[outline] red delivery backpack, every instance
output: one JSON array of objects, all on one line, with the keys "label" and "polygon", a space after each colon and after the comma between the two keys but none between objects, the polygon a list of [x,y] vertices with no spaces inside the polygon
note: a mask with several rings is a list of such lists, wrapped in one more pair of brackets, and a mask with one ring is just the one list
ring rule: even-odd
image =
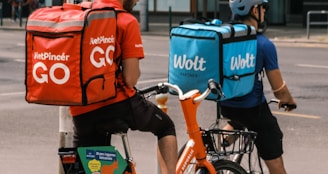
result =
[{"label": "red delivery backpack", "polygon": [[26,101],[30,103],[71,106],[74,105],[86,105],[110,99],[116,96],[116,78],[119,71],[118,63],[114,59],[114,55],[116,38],[116,17],[117,11],[113,8],[107,7],[106,4],[99,2],[92,2],[90,7],[86,8],[81,5],[71,4],[63,4],[63,6],[44,7],[37,10],[28,17],[26,28],[26,77],[25,81],[26,89]]}]

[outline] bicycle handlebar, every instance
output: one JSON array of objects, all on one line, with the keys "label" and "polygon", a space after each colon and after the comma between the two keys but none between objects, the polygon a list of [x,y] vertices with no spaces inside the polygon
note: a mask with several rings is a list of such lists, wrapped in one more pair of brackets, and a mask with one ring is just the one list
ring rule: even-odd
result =
[{"label": "bicycle handlebar", "polygon": [[[283,103],[282,102],[281,107],[287,109],[285,108],[296,109],[297,107],[297,105],[293,104]],[[271,99],[268,103],[268,104],[273,103],[278,103],[281,101],[278,99]]]},{"label": "bicycle handlebar", "polygon": [[[190,97],[190,95],[195,93],[199,91],[197,90],[191,90],[185,93],[179,88],[179,86],[169,83],[165,82],[152,86],[148,87],[138,90],[139,95],[140,94],[143,94],[151,93],[150,95],[163,94],[168,92],[169,90],[170,89],[174,91],[178,94],[180,100],[183,100],[189,97]],[[208,82],[208,86],[206,90],[199,96],[194,99],[194,102],[199,102],[203,100],[211,93],[218,94],[222,96],[223,96],[222,90],[220,84],[218,84],[215,80],[211,79]],[[152,93],[151,92],[155,91]]]},{"label": "bicycle handlebar", "polygon": [[169,90],[167,86],[164,86],[159,84],[157,85],[152,86],[137,90],[138,93],[141,94],[145,94],[155,91],[154,95],[155,94],[163,94],[168,92]]},{"label": "bicycle handlebar", "polygon": [[[158,94],[163,94],[168,93],[170,89],[174,91],[178,94],[180,100],[183,100],[190,97],[193,94],[199,91],[197,90],[191,90],[185,93],[179,88],[179,86],[170,83],[164,82],[156,85],[144,88],[138,91],[139,94],[143,94],[152,93],[148,95],[150,96]],[[222,89],[219,83],[212,79],[211,79],[209,80],[208,81],[208,86],[206,90],[199,96],[194,99],[195,104],[196,103],[200,102],[206,98],[210,93],[217,94],[221,96],[224,96]],[[293,104],[283,103],[282,102],[281,107],[287,109],[285,108],[296,109],[298,105]],[[268,104],[273,103],[278,103],[281,101],[277,99],[271,99],[268,103]]]},{"label": "bicycle handlebar", "polygon": [[221,85],[214,80],[213,79],[209,79],[208,82],[208,86],[206,90],[199,96],[194,99],[194,102],[200,102],[206,98],[210,93],[217,94],[223,97],[224,96],[222,90]]}]

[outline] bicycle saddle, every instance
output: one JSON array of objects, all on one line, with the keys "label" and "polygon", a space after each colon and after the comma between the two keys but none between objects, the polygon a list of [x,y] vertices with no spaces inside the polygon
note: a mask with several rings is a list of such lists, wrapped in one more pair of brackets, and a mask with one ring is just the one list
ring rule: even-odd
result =
[{"label": "bicycle saddle", "polygon": [[99,123],[97,127],[98,127],[98,131],[102,133],[107,133],[111,134],[120,133],[127,133],[127,132],[129,128],[128,124],[123,120],[121,119],[115,119],[110,122],[103,122]]}]

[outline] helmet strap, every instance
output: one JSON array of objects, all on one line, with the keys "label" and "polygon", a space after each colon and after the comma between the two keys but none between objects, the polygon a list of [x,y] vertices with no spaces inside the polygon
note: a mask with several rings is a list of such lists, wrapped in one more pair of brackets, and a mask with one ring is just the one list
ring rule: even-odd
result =
[{"label": "helmet strap", "polygon": [[267,25],[265,21],[263,22],[261,22],[261,6],[258,5],[257,7],[259,14],[258,18],[257,18],[252,14],[250,14],[250,17],[254,19],[255,21],[256,19],[257,25],[257,33],[263,34],[266,30],[267,29]]}]

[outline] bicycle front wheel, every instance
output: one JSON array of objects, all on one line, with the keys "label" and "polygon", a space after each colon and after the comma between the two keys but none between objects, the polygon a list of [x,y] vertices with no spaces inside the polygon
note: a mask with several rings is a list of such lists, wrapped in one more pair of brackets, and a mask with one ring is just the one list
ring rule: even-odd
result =
[{"label": "bicycle front wheel", "polygon": [[[227,160],[232,161],[239,164],[249,173],[254,174],[263,174],[265,169],[266,174],[268,172],[266,167],[262,165],[263,163],[262,159],[259,157],[256,146],[253,150],[253,151],[247,153],[233,154],[225,157],[224,159]],[[237,141],[239,141],[238,139]]]},{"label": "bicycle front wheel", "polygon": [[[238,164],[231,161],[225,160],[221,159],[223,160],[219,160],[215,161],[212,163],[216,171],[216,174],[247,174],[247,172]],[[195,173],[198,174],[209,174],[209,173],[205,168],[201,168]]]}]

